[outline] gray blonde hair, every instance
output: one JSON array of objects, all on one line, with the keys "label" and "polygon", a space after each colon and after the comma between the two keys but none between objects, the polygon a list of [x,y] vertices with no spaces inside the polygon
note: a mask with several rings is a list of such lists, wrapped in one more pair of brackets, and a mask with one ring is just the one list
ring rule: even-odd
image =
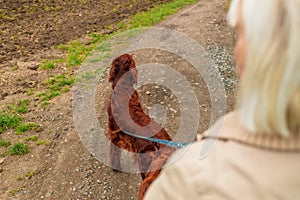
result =
[{"label": "gray blonde hair", "polygon": [[291,134],[300,133],[300,0],[233,0],[228,14],[229,24],[234,27],[237,25],[239,18],[239,8],[242,8],[242,18],[244,22],[246,42],[246,58],[238,102],[238,108],[241,124],[251,131],[284,136],[290,136]]}]

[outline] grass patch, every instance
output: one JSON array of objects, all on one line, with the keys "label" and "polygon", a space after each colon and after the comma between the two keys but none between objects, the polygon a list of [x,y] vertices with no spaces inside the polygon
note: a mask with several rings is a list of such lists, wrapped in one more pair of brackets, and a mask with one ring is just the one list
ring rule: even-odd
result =
[{"label": "grass patch", "polygon": [[85,45],[82,43],[78,41],[72,41],[68,46],[68,53],[66,63],[68,67],[72,67],[81,65],[81,64],[86,58],[89,53],[93,48],[93,46],[89,46]]},{"label": "grass patch", "polygon": [[4,132],[5,131],[10,128],[14,128],[18,127],[21,122],[21,117],[19,117],[19,116],[7,113],[0,113],[0,134]]},{"label": "grass patch", "polygon": [[54,61],[51,61],[43,60],[42,64],[40,66],[41,69],[45,70],[54,69],[55,68],[55,64]]},{"label": "grass patch", "polygon": [[74,84],[75,80],[74,78],[67,76],[63,75],[60,75],[56,76],[47,80],[45,83],[47,84],[45,85],[48,85],[50,89],[54,89],[55,90],[59,88],[60,87],[64,86],[69,85],[69,86]]},{"label": "grass patch", "polygon": [[7,147],[11,145],[11,142],[8,140],[0,138],[0,146],[5,147]]},{"label": "grass patch", "polygon": [[20,176],[16,177],[16,180],[19,181],[23,180],[23,176]]},{"label": "grass patch", "polygon": [[21,135],[22,133],[30,130],[35,130],[38,126],[39,128],[39,125],[35,123],[25,123],[27,124],[22,124],[17,127],[16,131],[17,135]]},{"label": "grass patch", "polygon": [[30,102],[28,99],[23,99],[25,100],[21,100],[16,103],[12,104],[10,107],[13,112],[18,113],[27,113],[28,111],[28,106]]},{"label": "grass patch", "polygon": [[29,137],[24,138],[24,141],[37,141],[39,137],[38,135],[33,135],[35,136]]},{"label": "grass patch", "polygon": [[56,97],[61,95],[61,92],[59,91],[50,91],[50,93],[46,93],[42,99],[40,100],[44,101],[48,101]]},{"label": "grass patch", "polygon": [[[174,1],[164,4],[155,7],[146,12],[143,12],[135,14],[134,16],[129,19],[129,26],[125,28],[129,29],[152,26],[153,25],[158,22],[164,19],[168,16],[175,13],[179,10],[186,5],[192,4],[193,3],[198,1],[196,0],[174,0]],[[124,24],[121,24],[121,27],[124,27]]]},{"label": "grass patch", "polygon": [[21,187],[18,189],[11,190],[9,193],[13,196],[17,195],[17,194],[25,189],[25,187],[21,186],[23,187]]},{"label": "grass patch", "polygon": [[17,143],[14,144],[14,145],[9,148],[9,151],[10,155],[23,155],[29,153],[29,147],[25,144],[21,142]]},{"label": "grass patch", "polygon": [[45,102],[41,102],[43,103],[41,104],[42,108],[44,108],[51,103],[47,101],[43,101]]},{"label": "grass patch", "polygon": [[41,145],[45,144],[45,145],[49,144],[49,142],[45,140],[40,140],[36,142],[36,145]]},{"label": "grass patch", "polygon": [[49,103],[48,101],[56,97],[61,95],[63,93],[70,91],[70,87],[75,83],[75,78],[65,75],[57,75],[59,76],[52,77],[45,81],[45,85],[49,86],[48,87],[48,89],[43,91],[36,95],[38,96],[35,97],[41,97],[42,105],[42,107],[44,107],[48,105]]},{"label": "grass patch", "polygon": [[34,90],[35,89],[31,88],[26,92],[27,96],[32,96],[34,94]]},{"label": "grass patch", "polygon": [[29,180],[30,179],[35,175],[35,172],[33,171],[31,171],[27,173],[26,176]]}]

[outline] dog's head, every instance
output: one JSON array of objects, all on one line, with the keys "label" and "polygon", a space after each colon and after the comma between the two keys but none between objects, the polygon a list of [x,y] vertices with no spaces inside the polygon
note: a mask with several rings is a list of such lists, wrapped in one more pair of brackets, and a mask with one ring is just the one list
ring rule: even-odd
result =
[{"label": "dog's head", "polygon": [[[134,59],[133,59],[132,55],[127,54],[123,54],[114,59],[111,66],[110,73],[109,82],[113,82],[112,87],[114,88],[118,81],[119,81],[121,78],[122,82],[118,84],[131,85],[133,85],[137,83],[137,71]],[[124,77],[122,76],[125,75]]]}]

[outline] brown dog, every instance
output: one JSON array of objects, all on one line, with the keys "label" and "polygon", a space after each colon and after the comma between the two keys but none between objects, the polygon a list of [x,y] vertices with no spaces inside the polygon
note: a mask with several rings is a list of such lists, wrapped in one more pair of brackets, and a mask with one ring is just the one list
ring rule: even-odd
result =
[{"label": "brown dog", "polygon": [[137,71],[135,62],[130,54],[123,54],[113,60],[110,72],[109,80],[112,84],[113,91],[108,103],[107,109],[109,120],[108,136],[111,142],[110,151],[110,156],[112,167],[116,170],[121,170],[120,159],[121,153],[121,149],[136,153],[135,159],[138,164],[141,174],[143,180],[140,187],[138,196],[140,200],[143,199],[144,194],[148,187],[159,174],[162,167],[171,154],[175,149],[162,144],[131,136],[123,132],[122,130],[139,135],[166,140],[172,140],[166,131],[158,124],[152,121],[150,117],[144,112],[141,106],[138,93],[133,87],[137,82]]}]

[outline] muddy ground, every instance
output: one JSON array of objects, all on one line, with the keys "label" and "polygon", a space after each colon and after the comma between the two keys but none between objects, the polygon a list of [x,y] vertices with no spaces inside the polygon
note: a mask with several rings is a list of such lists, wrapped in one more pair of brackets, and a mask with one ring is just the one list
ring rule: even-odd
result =
[{"label": "muddy ground", "polygon": [[[20,156],[11,156],[6,154],[7,148],[0,147],[0,199],[137,199],[137,191],[141,179],[138,174],[115,172],[98,160],[87,150],[80,140],[75,127],[72,109],[72,91],[67,92],[49,101],[49,105],[41,107],[41,100],[35,96],[46,88],[44,81],[53,75],[65,73],[69,70],[64,63],[58,63],[54,70],[42,70],[38,68],[44,59],[58,59],[64,56],[65,52],[52,47],[76,39],[85,41],[88,33],[96,31],[103,33],[108,33],[114,31],[114,27],[109,26],[115,22],[120,21],[137,12],[143,11],[155,5],[168,1],[159,0],[155,1],[142,0],[138,1],[98,1],[94,0],[60,1],[42,1],[38,0],[24,1],[0,1],[1,16],[0,49],[0,110],[6,109],[9,104],[24,99],[30,99],[29,111],[21,116],[27,122],[34,122],[40,125],[38,130],[26,132],[22,135],[16,135],[14,128],[1,134],[1,138],[10,139],[11,144],[33,135],[38,135],[40,139],[45,140],[49,144],[38,145],[33,141],[24,142],[30,147],[30,153]],[[194,39],[208,51],[226,80],[227,112],[233,109],[235,100],[237,81],[232,54],[234,39],[232,30],[226,24],[226,0],[201,0],[193,6],[189,6],[156,26],[167,28],[181,32]],[[138,65],[151,62],[156,62],[166,64],[177,70],[186,77],[193,87],[198,98],[201,116],[198,134],[209,127],[211,107],[210,97],[205,83],[187,61],[171,53],[158,51],[143,51],[135,52]],[[165,88],[154,85],[147,85],[139,90],[146,112],[153,104],[160,104],[166,111],[168,117],[163,126],[171,133],[176,132],[180,119],[179,104],[170,91]],[[105,108],[106,99],[110,92],[110,86],[107,80],[107,70],[101,75],[96,96],[96,110],[100,126],[105,130],[107,123]],[[78,68],[72,68],[70,74],[75,75]]]}]

